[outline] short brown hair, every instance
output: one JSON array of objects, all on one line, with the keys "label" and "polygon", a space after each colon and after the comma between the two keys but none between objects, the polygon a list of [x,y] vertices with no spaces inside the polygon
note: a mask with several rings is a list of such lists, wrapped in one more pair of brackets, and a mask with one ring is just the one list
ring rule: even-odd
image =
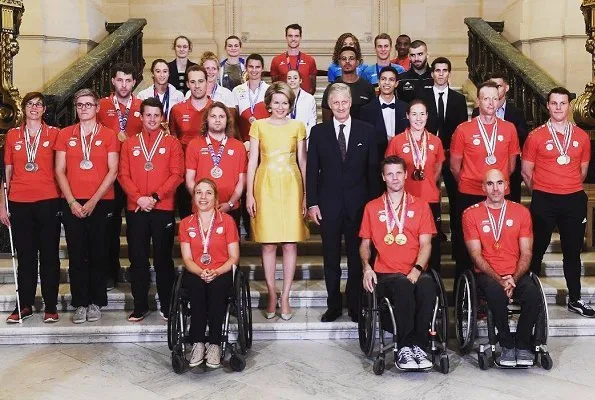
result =
[{"label": "short brown hair", "polygon": [[385,39],[389,40],[389,43],[392,48],[392,39],[389,34],[385,33],[379,33],[374,39],[374,46],[376,46],[376,44],[377,40],[384,39]]},{"label": "short brown hair", "polygon": [[289,109],[293,108],[293,105],[295,101],[295,94],[286,82],[278,81],[271,84],[265,93],[264,100],[266,108],[268,109],[272,100],[272,96],[277,93],[285,95],[289,102]]},{"label": "short brown hair", "polygon": [[403,169],[406,173],[407,167],[404,159],[395,155],[391,155],[383,159],[380,163],[380,170],[382,174],[386,165],[401,165]]},{"label": "short brown hair", "polygon": [[178,35],[174,40],[172,45],[172,49],[174,49],[175,51],[176,43],[179,39],[183,39],[187,41],[189,46],[189,50],[192,51],[192,43],[190,39],[186,36],[182,35]]},{"label": "short brown hair", "polygon": [[188,76],[190,72],[195,72],[202,71],[204,75],[206,80],[207,75],[206,71],[202,65],[195,64],[188,67],[185,72],[187,80],[188,80]]},{"label": "short brown hair", "polygon": [[480,91],[481,89],[487,87],[492,88],[496,88],[494,89],[498,90],[498,85],[492,81],[486,81],[482,83],[477,87],[477,92],[476,94],[479,99]]},{"label": "short brown hair", "polygon": [[225,132],[228,137],[234,137],[233,118],[228,108],[221,102],[215,101],[206,107],[205,111],[203,113],[203,118],[201,128],[201,134],[205,137],[208,133],[208,117],[213,108],[219,108],[223,110],[226,116],[227,121],[226,122],[226,127]]},{"label": "short brown hair", "polygon": [[40,99],[44,106],[45,108],[45,99],[42,93],[38,92],[28,92],[23,98],[21,102],[21,108],[24,110],[28,102],[34,99]]},{"label": "short brown hair", "polygon": [[213,190],[216,202],[215,206],[217,206],[218,200],[218,190],[217,186],[215,182],[209,178],[204,177],[206,178],[202,178],[196,182],[193,188],[193,192],[192,197],[194,200],[195,196],[196,188],[202,183],[207,183]]},{"label": "short brown hair", "polygon": [[241,48],[242,46],[242,42],[240,38],[238,36],[234,35],[229,35],[225,40],[225,48],[227,45],[229,40],[233,39],[238,40]]}]

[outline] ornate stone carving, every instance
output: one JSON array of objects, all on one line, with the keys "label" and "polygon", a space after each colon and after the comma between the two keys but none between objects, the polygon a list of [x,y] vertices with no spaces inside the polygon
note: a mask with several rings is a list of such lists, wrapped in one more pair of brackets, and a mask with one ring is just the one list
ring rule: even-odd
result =
[{"label": "ornate stone carving", "polygon": [[22,0],[0,0],[0,86],[0,130],[4,131],[20,123],[23,115],[20,105],[21,98],[19,94],[18,89],[13,86],[13,59],[20,49],[16,39],[18,35],[24,8]]},{"label": "ornate stone carving", "polygon": [[573,106],[573,117],[576,123],[584,129],[592,130],[595,129],[595,0],[583,0],[581,7],[585,22],[585,27],[587,38],[585,45],[586,51],[592,55],[592,81],[585,86],[585,92],[578,97]]}]

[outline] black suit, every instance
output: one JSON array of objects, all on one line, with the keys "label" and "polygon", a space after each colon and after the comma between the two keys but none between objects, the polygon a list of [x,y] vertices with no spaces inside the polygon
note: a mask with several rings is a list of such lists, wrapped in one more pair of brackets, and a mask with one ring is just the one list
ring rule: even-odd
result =
[{"label": "black suit", "polygon": [[[520,146],[522,149],[528,134],[528,127],[523,112],[511,103],[507,101],[505,107],[504,120],[508,121],[514,124],[516,128]],[[516,166],[510,177],[510,199],[515,202],[520,203],[521,199],[521,184],[522,180],[521,173],[521,166],[520,157],[517,157]],[[472,117],[476,117],[479,113],[478,107],[473,109]]]},{"label": "black suit", "polygon": [[359,253],[359,230],[365,204],[378,192],[378,162],[377,149],[374,138],[374,128],[367,123],[351,118],[351,127],[347,145],[346,158],[342,160],[334,124],[334,119],[314,126],[311,130],[307,158],[306,182],[307,202],[308,207],[318,206],[322,215],[321,226],[325,279],[328,295],[327,303],[329,310],[341,311],[342,301],[340,290],[341,268],[341,235],[344,239],[348,261],[348,277],[346,290],[347,304],[350,313],[358,314],[360,293],[362,289],[362,268]]},{"label": "black suit", "polygon": [[[185,95],[189,89],[187,86],[187,77],[184,72],[184,79],[180,81],[181,72],[177,68],[176,58],[174,60],[168,63],[169,73],[168,83],[173,85],[176,89],[181,91]],[[186,69],[193,65],[197,64],[189,60],[188,59]]]},{"label": "black suit", "polygon": [[468,115],[466,99],[463,95],[449,88],[446,101],[444,121],[440,129],[439,125],[438,112],[435,98],[433,88],[424,90],[423,98],[427,104],[428,110],[428,120],[426,126],[429,131],[439,136],[443,144],[447,158],[443,164],[442,171],[443,180],[446,188],[449,201],[450,228],[451,232],[451,241],[454,247],[457,240],[455,233],[459,216],[456,211],[456,205],[458,190],[458,186],[456,181],[450,170],[449,161],[449,155],[450,143],[454,132],[459,124],[468,120]]},{"label": "black suit", "polygon": [[[388,145],[388,135],[379,98],[377,98],[365,105],[360,110],[360,120],[367,122],[375,127],[375,138],[378,150],[379,161],[383,159]],[[406,115],[408,104],[405,102],[395,98],[395,131],[391,133],[391,137],[402,132],[410,125]]]}]

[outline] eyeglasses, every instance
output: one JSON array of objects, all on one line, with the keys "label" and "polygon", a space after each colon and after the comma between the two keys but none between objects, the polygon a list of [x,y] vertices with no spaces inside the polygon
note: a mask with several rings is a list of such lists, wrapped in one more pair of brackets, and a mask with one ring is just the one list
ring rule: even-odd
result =
[{"label": "eyeglasses", "polygon": [[93,107],[97,105],[94,103],[86,102],[88,103],[76,103],[75,105],[77,109],[88,109]]},{"label": "eyeglasses", "polygon": [[340,61],[347,62],[347,61],[351,62],[356,61],[356,57],[342,57],[341,56]]},{"label": "eyeglasses", "polygon": [[25,106],[28,108],[43,108],[44,106],[44,104],[40,102],[32,102],[30,101],[25,104]]}]

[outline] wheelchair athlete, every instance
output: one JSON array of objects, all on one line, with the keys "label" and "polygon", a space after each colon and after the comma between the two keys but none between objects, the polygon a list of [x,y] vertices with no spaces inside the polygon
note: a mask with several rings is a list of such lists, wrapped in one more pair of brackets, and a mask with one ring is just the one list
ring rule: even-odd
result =
[{"label": "wheelchair athlete", "polygon": [[[522,205],[505,199],[504,194],[508,186],[508,182],[501,171],[493,169],[486,172],[482,185],[483,189],[487,195],[487,199],[466,209],[462,217],[465,242],[475,268],[477,284],[487,301],[488,306],[493,314],[502,353],[496,361],[499,365],[507,367],[524,366],[532,366],[534,361],[531,340],[532,332],[541,308],[541,295],[539,289],[533,282],[528,274],[532,251],[532,223],[529,211]],[[517,326],[516,337],[510,333],[507,306],[511,299],[517,300],[521,305],[521,311]]]},{"label": "wheelchair athlete", "polygon": [[[233,283],[232,268],[239,261],[239,236],[233,218],[227,214],[217,211],[217,198],[218,194],[216,184],[208,178],[203,178],[197,182],[194,188],[194,201],[198,211],[180,221],[179,232],[183,262],[188,272],[186,282],[189,295],[191,312],[190,337],[194,344],[189,365],[193,367],[200,365],[204,361],[206,349],[206,367],[219,368],[221,357],[222,325],[225,317],[228,298]],[[209,328],[208,339],[205,333],[207,323]],[[209,347],[204,346],[208,341]]]},{"label": "wheelchair athlete", "polygon": [[[397,344],[398,352],[395,356],[397,368],[404,370],[428,369],[434,366],[423,349],[428,347],[428,328],[431,320],[435,297],[435,284],[431,275],[425,272],[431,251],[431,237],[437,232],[428,203],[405,192],[404,185],[407,175],[405,161],[397,156],[390,156],[381,161],[382,175],[387,187],[387,191],[366,205],[360,231],[361,242],[360,251],[363,267],[363,284],[365,289],[372,293],[377,283],[377,296],[388,298],[394,308],[398,339]],[[372,241],[377,251],[373,269],[370,264],[370,245]]]}]

